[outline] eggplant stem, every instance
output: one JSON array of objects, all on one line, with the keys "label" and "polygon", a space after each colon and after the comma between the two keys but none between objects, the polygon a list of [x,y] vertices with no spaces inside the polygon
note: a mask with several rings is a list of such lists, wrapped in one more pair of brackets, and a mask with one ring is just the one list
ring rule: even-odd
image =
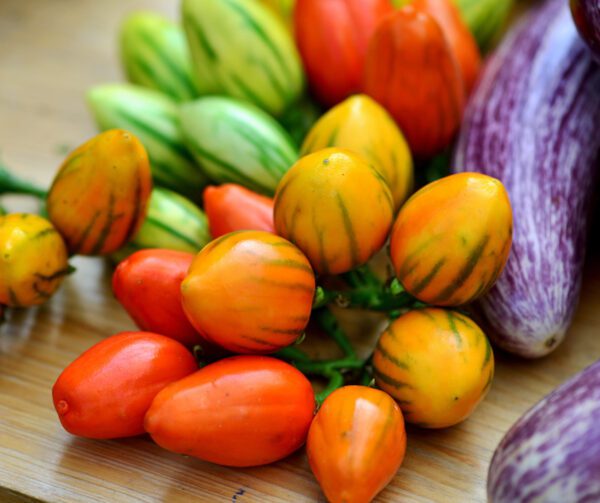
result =
[{"label": "eggplant stem", "polygon": [[33,183],[21,178],[17,176],[7,169],[4,165],[0,163],[0,194],[20,194],[33,196],[40,199],[45,199],[47,195],[47,191]]}]

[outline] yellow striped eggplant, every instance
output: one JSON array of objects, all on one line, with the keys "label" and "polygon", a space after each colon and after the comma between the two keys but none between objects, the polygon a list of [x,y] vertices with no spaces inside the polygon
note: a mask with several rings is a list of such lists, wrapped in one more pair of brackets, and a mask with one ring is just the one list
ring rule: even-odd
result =
[{"label": "yellow striped eggplant", "polygon": [[64,238],[71,254],[92,255],[107,255],[124,246],[135,234],[144,220],[152,187],[152,181],[147,154],[140,141],[129,131],[116,129],[104,132],[86,142],[69,154],[54,179],[47,197],[47,211],[51,221]]},{"label": "yellow striped eggplant", "polygon": [[392,322],[379,339],[373,355],[373,365],[376,385],[391,395],[400,405],[406,421],[427,428],[445,428],[465,420],[486,395],[492,382],[494,371],[494,359],[492,349],[486,336],[471,319],[455,311],[437,308],[426,308],[411,311]]},{"label": "yellow striped eggplant", "polygon": [[182,27],[157,13],[149,12],[135,12],[127,17],[122,24],[120,34],[120,44],[121,62],[128,80],[132,83],[160,91],[170,96],[177,101],[184,101],[192,99],[198,96],[199,92],[192,66],[190,53]]},{"label": "yellow striped eggplant", "polygon": [[289,31],[280,19],[268,8],[255,0],[183,0],[182,5],[183,22],[192,54],[193,62],[201,93],[227,95],[250,102],[277,117],[285,108],[299,98],[303,90],[304,80],[300,58]]},{"label": "yellow striped eggplant", "polygon": [[149,202],[147,215],[139,231],[127,245],[111,256],[115,262],[119,262],[139,249],[157,248],[196,253],[211,240],[207,217],[203,211],[188,199],[174,192],[157,186],[152,192]]},{"label": "yellow striped eggplant", "polygon": [[205,246],[195,258],[181,286],[183,308],[191,323],[207,340],[237,353],[256,354],[271,353],[291,344],[302,335],[310,317],[315,289],[315,277],[307,259],[298,248],[288,241],[271,233],[262,231],[238,231],[224,235]]},{"label": "yellow striped eggplant", "polygon": [[278,186],[275,198],[274,219],[277,233],[297,245],[307,256],[315,270],[321,274],[341,274],[367,262],[385,243],[394,216],[394,206],[391,192],[387,184],[380,174],[360,156],[352,151],[336,148],[331,148],[318,151],[301,158],[288,172]]},{"label": "yellow striped eggplant", "polygon": [[391,257],[397,278],[409,293],[425,303],[444,306],[455,306],[471,302],[487,292],[501,273],[509,256],[512,240],[512,211],[507,193],[501,182],[494,178],[476,173],[463,173],[449,176],[429,184],[414,194],[400,210],[391,235]]},{"label": "yellow striped eggplant", "polygon": [[154,182],[158,185],[168,188],[195,200],[199,200],[202,190],[208,181],[202,171],[195,163],[191,155],[186,149],[180,129],[179,111],[177,103],[162,93],[136,85],[115,83],[96,86],[88,90],[87,101],[90,109],[100,130],[119,128],[129,130],[138,137],[148,152]]},{"label": "yellow striped eggplant", "polygon": [[230,98],[214,96],[204,98],[184,104],[181,108],[181,124],[184,141],[192,154],[208,176],[216,182],[225,183],[230,182],[240,184],[253,191],[268,195],[273,195],[279,181],[292,164],[297,160],[298,154],[292,140],[280,124],[262,110],[248,103]]},{"label": "yellow striped eggplant", "polygon": [[383,107],[368,96],[360,94],[350,97],[327,112],[311,129],[301,148],[301,155],[305,155],[324,148],[335,147],[350,149],[361,155],[378,171],[388,184],[393,196],[395,209],[398,209],[407,197],[413,185],[413,166],[411,154],[406,140],[392,118]]},{"label": "yellow striped eggplant", "polygon": [[43,303],[56,291],[70,270],[65,242],[51,223],[42,217],[32,214],[9,214],[0,217],[0,303],[12,307],[26,307]]}]

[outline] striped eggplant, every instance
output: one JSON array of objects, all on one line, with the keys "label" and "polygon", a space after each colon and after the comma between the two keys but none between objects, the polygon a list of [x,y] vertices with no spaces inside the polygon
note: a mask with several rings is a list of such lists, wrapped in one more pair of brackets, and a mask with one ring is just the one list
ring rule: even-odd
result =
[{"label": "striped eggplant", "polygon": [[597,62],[600,62],[600,2],[597,0],[570,0],[570,4],[573,18],[580,33],[591,49]]},{"label": "striped eggplant", "polygon": [[346,148],[354,151],[364,157],[379,173],[389,185],[394,201],[396,211],[407,197],[412,189],[413,181],[413,163],[408,145],[402,133],[392,118],[382,106],[366,95],[360,94],[348,98],[331,109],[319,119],[306,137],[301,149],[302,156],[324,148],[333,147]]},{"label": "striped eggplant", "polygon": [[46,209],[50,220],[63,237],[71,254],[92,255],[108,255],[122,247],[134,236],[144,221],[152,188],[152,180],[147,154],[139,139],[129,131],[114,129],[99,134],[78,147],[67,156],[54,178],[46,200]]},{"label": "striped eggplant", "polygon": [[202,189],[208,182],[206,177],[195,163],[190,153],[186,150],[180,130],[178,105],[160,92],[129,84],[106,84],[93,87],[88,91],[87,100],[91,111],[100,130],[123,128],[136,134],[142,142],[149,155],[153,178],[156,184],[173,190],[189,197],[194,200],[199,200]]},{"label": "striped eggplant", "polygon": [[291,241],[305,253],[315,270],[321,274],[341,274],[367,262],[385,244],[394,215],[394,206],[391,191],[382,176],[359,155],[349,150],[336,148],[323,149],[303,157],[291,168],[279,184],[275,198],[274,214],[275,228],[278,234]]},{"label": "striped eggplant", "polygon": [[0,217],[0,304],[12,307],[23,307],[37,305],[47,301],[57,289],[70,271],[67,249],[64,240],[51,223],[46,219],[34,214],[14,213]]},{"label": "striped eggplant", "polygon": [[426,428],[445,428],[465,420],[475,409],[489,391],[494,373],[494,358],[490,343],[480,328],[470,319],[457,311],[435,308],[415,309],[394,320],[382,334],[373,353],[373,366],[376,385],[398,401],[407,422]]},{"label": "striped eggplant", "polygon": [[272,195],[280,179],[296,160],[298,156],[297,150],[288,134],[273,118],[255,106],[235,99],[223,97],[206,97],[183,105],[181,109],[181,124],[184,141],[207,175],[213,180],[220,183],[233,182],[260,193]]},{"label": "striped eggplant", "polygon": [[445,306],[456,306],[472,302],[491,288],[507,262],[511,246],[512,226],[512,215],[511,206],[505,189],[499,181],[491,177],[475,173],[466,173],[448,176],[427,185],[413,195],[400,210],[391,234],[390,254],[396,275],[405,289],[421,301],[429,304]]},{"label": "striped eggplant", "polygon": [[152,12],[137,12],[128,16],[124,21],[121,27],[120,38],[120,46],[121,62],[128,80],[133,83],[164,92],[177,101],[183,101],[193,99],[198,96],[199,92],[192,66],[191,57],[183,30],[179,25],[160,15]]},{"label": "striped eggplant", "polygon": [[500,179],[507,188],[513,208],[515,224],[512,252],[502,276],[480,305],[492,329],[490,336],[498,346],[525,357],[540,357],[550,352],[562,341],[569,326],[579,297],[585,248],[587,216],[600,147],[600,70],[576,32],[566,1],[550,0],[535,10],[514,28],[488,63],[472,100],[464,122],[454,161],[455,171],[478,171]]},{"label": "striped eggplant", "polygon": [[363,76],[363,91],[384,106],[397,123],[407,140],[415,157],[426,159],[440,153],[450,145],[459,127],[463,113],[465,98],[465,88],[455,55],[438,23],[431,16],[408,5],[388,16],[381,21],[369,42]]},{"label": "striped eggplant", "polygon": [[329,107],[335,105],[360,90],[365,57],[370,39],[380,21],[394,10],[389,0],[297,0],[294,10],[294,29],[296,42],[302,58],[312,92],[320,103]]},{"label": "striped eggplant", "polygon": [[139,231],[126,246],[111,256],[118,263],[139,249],[160,248],[185,252],[196,253],[211,240],[207,218],[204,212],[193,203],[184,197],[167,189],[156,187],[152,192],[149,202],[147,215]]},{"label": "striped eggplant", "polygon": [[489,470],[487,484],[489,503],[591,503],[600,501],[600,360],[595,363],[559,387],[524,414],[502,439],[494,454]]},{"label": "striped eggplant", "polygon": [[237,231],[225,235],[211,242],[197,254],[181,286],[183,308],[192,325],[209,341],[236,353],[257,354],[271,353],[291,344],[302,334],[309,320],[315,289],[315,279],[313,271],[307,259],[299,249],[287,240],[268,232],[258,231]]},{"label": "striped eggplant", "polygon": [[223,94],[247,101],[274,115],[278,115],[290,104],[296,101],[302,93],[304,80],[300,59],[290,33],[280,18],[268,8],[255,0],[183,0],[182,5],[183,22],[192,54],[193,63],[202,94]]}]

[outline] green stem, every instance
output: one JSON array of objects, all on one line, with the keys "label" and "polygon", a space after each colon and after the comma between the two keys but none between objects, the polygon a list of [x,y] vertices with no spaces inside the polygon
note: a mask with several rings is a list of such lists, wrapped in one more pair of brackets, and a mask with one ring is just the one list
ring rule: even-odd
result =
[{"label": "green stem", "polygon": [[342,375],[339,371],[332,371],[327,377],[329,377],[329,381],[326,387],[321,391],[315,395],[315,399],[319,407],[320,407],[326,398],[333,392],[339,388],[344,384],[344,379]]},{"label": "green stem", "polygon": [[32,183],[17,176],[12,173],[4,166],[0,164],[0,194],[7,193],[30,195],[42,199],[46,198],[47,191]]},{"label": "green stem", "polygon": [[362,288],[356,288],[351,290],[335,291],[322,289],[322,291],[319,295],[319,302],[315,308],[334,302],[340,307],[347,308],[356,308],[386,312],[405,308],[410,306],[415,303],[415,299],[411,295],[404,291],[397,294],[384,289]]},{"label": "green stem", "polygon": [[325,331],[340,348],[346,357],[355,359],[356,355],[355,351],[345,333],[341,328],[332,312],[327,307],[314,312],[314,315],[317,321]]},{"label": "green stem", "polygon": [[282,348],[274,355],[285,360],[288,360],[302,362],[310,362],[310,358],[304,352],[297,348],[292,346]]},{"label": "green stem", "polygon": [[377,276],[368,265],[363,265],[343,274],[342,277],[348,284],[351,288],[371,287],[379,290],[383,285],[381,280]]},{"label": "green stem", "polygon": [[355,369],[359,369],[364,365],[363,361],[357,358],[341,358],[343,359],[318,361],[292,361],[293,365],[302,372],[311,375],[315,375],[328,376],[333,371],[338,371]]}]

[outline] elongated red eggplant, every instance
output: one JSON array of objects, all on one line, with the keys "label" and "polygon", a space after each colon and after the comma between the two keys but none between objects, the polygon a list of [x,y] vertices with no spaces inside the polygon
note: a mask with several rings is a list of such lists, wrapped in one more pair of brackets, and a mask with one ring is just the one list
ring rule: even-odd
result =
[{"label": "elongated red eggplant", "polygon": [[600,66],[596,65],[575,29],[566,2],[559,0],[548,0],[514,28],[488,63],[466,113],[454,161],[455,171],[478,171],[501,180],[507,188],[513,209],[514,223],[513,248],[506,267],[495,286],[481,302],[480,306],[492,329],[489,336],[498,346],[524,357],[540,357],[550,352],[562,341],[569,326],[579,298],[585,249],[587,218],[600,147]]},{"label": "elongated red eggplant", "polygon": [[487,486],[489,503],[560,502],[579,503],[600,501],[600,360],[558,388],[527,412],[507,433],[495,451],[489,470]]},{"label": "elongated red eggplant", "polygon": [[571,9],[575,23],[581,35],[591,48],[597,61],[600,63],[600,2],[597,0],[570,0]]}]

